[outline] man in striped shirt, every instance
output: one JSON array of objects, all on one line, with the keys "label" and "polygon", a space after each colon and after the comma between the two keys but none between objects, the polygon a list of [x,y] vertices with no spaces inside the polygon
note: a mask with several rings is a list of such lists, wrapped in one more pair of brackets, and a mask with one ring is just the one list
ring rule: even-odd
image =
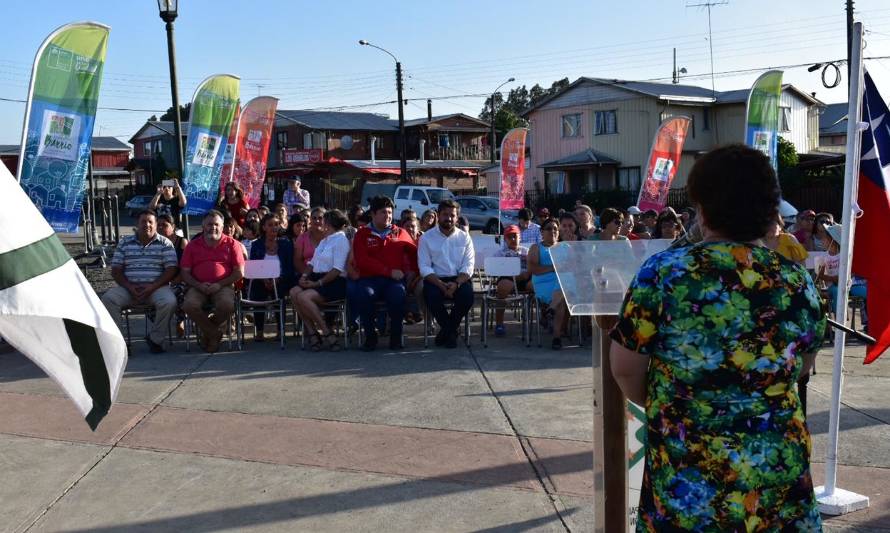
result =
[{"label": "man in striped shirt", "polygon": [[176,309],[177,300],[169,284],[178,272],[176,251],[171,241],[157,233],[157,218],[154,211],[147,210],[139,213],[135,234],[121,238],[111,261],[112,276],[118,286],[107,291],[101,299],[111,315],[120,324],[121,307],[133,305],[150,305],[154,307],[155,312],[151,327],[145,339],[152,353],[164,353],[163,345],[168,333],[170,320]]}]

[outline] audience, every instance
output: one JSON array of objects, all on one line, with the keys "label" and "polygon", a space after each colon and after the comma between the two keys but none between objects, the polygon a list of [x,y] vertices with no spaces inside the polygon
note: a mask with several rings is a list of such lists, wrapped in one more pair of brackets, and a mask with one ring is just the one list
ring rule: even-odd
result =
[{"label": "audience", "polygon": [[[449,199],[441,201],[437,211],[438,225],[421,235],[418,251],[418,262],[420,274],[423,278],[425,301],[430,313],[438,322],[440,329],[435,338],[435,345],[456,348],[459,326],[472,307],[474,296],[471,280],[473,274],[475,257],[473,243],[468,234],[456,227],[460,206],[454,200]],[[453,302],[450,312],[446,309],[445,301]]]},{"label": "audience", "polygon": [[624,218],[620,211],[614,208],[605,208],[600,216],[602,229],[591,238],[594,240],[629,240],[626,236],[621,234],[621,231],[624,226]]},{"label": "audience", "polygon": [[[316,248],[296,286],[291,289],[290,296],[297,313],[306,325],[304,329],[311,335],[310,350],[318,352],[325,346],[331,351],[338,351],[342,349],[337,335],[330,329],[319,306],[335,301],[343,300],[346,296],[346,263],[350,248],[350,243],[344,232],[349,220],[337,209],[325,212],[321,216],[321,229],[323,237]],[[313,219],[316,212],[322,213],[317,208],[313,210]]]},{"label": "audience", "polygon": [[782,218],[777,215],[776,219],[769,224],[767,232],[763,239],[765,246],[775,251],[784,257],[796,263],[804,264],[808,256],[808,253],[804,246],[799,243],[793,234],[785,232]]},{"label": "audience", "polygon": [[578,229],[578,234],[581,240],[596,240],[597,228],[595,222],[595,212],[588,206],[581,204],[575,207],[574,212],[574,216]]},{"label": "audience", "polygon": [[[560,235],[560,224],[554,219],[549,219],[541,225],[542,239],[540,243],[532,245],[528,253],[527,266],[535,292],[535,296],[543,305],[542,313],[550,317],[553,313],[552,309],[558,293],[561,297],[559,282],[553,264],[550,252],[552,247],[558,242]],[[551,348],[558,350],[562,348],[561,336],[554,325],[554,335]]]},{"label": "audience", "polygon": [[[242,245],[233,238],[223,234],[223,214],[216,210],[210,210],[204,217],[202,223],[203,233],[187,244],[180,264],[182,280],[189,286],[182,307],[184,312],[194,321],[198,328],[200,346],[210,353],[217,352],[224,328],[234,311],[234,283],[243,277],[245,259]],[[213,304],[210,312],[205,311],[204,307],[208,302]]]},{"label": "audience", "polygon": [[[497,280],[496,289],[496,294],[499,299],[505,299],[516,291],[523,292],[528,290],[528,281],[530,277],[527,266],[528,248],[521,245],[521,231],[518,225],[511,225],[504,229],[504,238],[505,246],[494,253],[494,257],[518,257],[520,261],[520,274],[514,277],[502,277]],[[495,335],[500,338],[505,335],[504,317],[505,309],[502,305],[495,310]]]},{"label": "audience", "polygon": [[[262,237],[257,238],[251,245],[249,259],[278,261],[280,265],[280,276],[275,282],[277,286],[277,296],[282,297],[289,292],[295,283],[295,278],[293,254],[294,250],[291,241],[279,235],[280,222],[275,214],[269,214],[262,221]],[[253,280],[248,287],[249,299],[256,301],[263,301],[272,299],[274,286],[272,280]],[[254,322],[256,330],[254,342],[263,342],[266,312],[254,312]]]},{"label": "audience", "polygon": [[353,256],[359,279],[349,283],[348,296],[354,312],[359,316],[364,336],[363,351],[376,350],[378,335],[374,322],[374,302],[384,301],[390,318],[390,336],[389,349],[402,350],[402,327],[405,311],[407,273],[416,269],[416,247],[408,232],[393,224],[393,201],[387,197],[378,196],[370,200],[371,223],[359,229],[353,242]]},{"label": "audience", "polygon": [[[299,177],[293,177],[288,180],[288,188],[285,190],[282,201],[288,211],[292,213],[298,208],[307,209],[310,207],[310,195],[308,191],[300,188],[301,180]],[[281,220],[287,220],[286,216]]]},{"label": "audience", "polygon": [[437,225],[438,219],[436,211],[431,209],[427,209],[422,215],[420,221],[420,227],[422,233],[428,231]]},{"label": "audience", "polygon": [[155,211],[158,216],[169,215],[172,219],[175,227],[178,228],[182,226],[181,210],[187,206],[187,200],[186,196],[182,190],[177,179],[164,180],[158,187],[157,192],[150,202],[148,208]]},{"label": "audience", "polygon": [[163,345],[167,337],[171,319],[177,307],[177,299],[169,284],[177,275],[177,256],[173,243],[167,238],[157,233],[157,217],[153,210],[145,210],[140,213],[137,220],[136,234],[121,237],[111,261],[111,274],[117,286],[105,292],[101,299],[111,315],[116,321],[120,321],[122,307],[134,305],[150,305],[154,307],[154,318],[145,338],[151,353],[161,353],[165,351]]},{"label": "audience", "polygon": [[653,239],[665,239],[674,240],[684,233],[684,229],[681,224],[678,216],[671,208],[667,208],[658,215],[655,226],[655,230],[653,234]]}]

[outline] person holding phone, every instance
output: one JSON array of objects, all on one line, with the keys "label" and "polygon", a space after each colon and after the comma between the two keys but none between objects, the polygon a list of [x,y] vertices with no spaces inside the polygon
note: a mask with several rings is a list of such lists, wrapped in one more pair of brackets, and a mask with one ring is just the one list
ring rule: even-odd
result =
[{"label": "person holding phone", "polygon": [[169,215],[173,218],[174,223],[177,228],[181,228],[182,224],[181,217],[181,212],[187,203],[186,197],[179,184],[178,180],[174,179],[164,179],[158,187],[155,195],[152,199],[149,205],[149,209],[154,210],[158,216]]}]

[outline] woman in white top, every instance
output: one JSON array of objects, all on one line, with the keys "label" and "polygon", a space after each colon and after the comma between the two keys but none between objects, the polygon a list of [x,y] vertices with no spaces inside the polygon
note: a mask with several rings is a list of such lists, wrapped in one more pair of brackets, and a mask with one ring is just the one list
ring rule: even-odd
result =
[{"label": "woman in white top", "polygon": [[350,244],[344,230],[348,223],[346,216],[339,209],[324,213],[324,237],[320,242],[308,264],[310,271],[303,274],[294,288],[289,292],[295,309],[311,333],[310,347],[311,351],[320,351],[325,343],[330,351],[338,351],[342,348],[337,337],[326,324],[319,305],[345,298],[346,288],[346,264],[350,249]]}]

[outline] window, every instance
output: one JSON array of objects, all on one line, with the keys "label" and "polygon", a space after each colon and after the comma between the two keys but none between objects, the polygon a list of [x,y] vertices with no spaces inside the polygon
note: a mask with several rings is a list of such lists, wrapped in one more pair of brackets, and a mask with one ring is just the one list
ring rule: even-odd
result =
[{"label": "window", "polygon": [[706,107],[703,110],[702,131],[706,131],[710,129],[710,108]]},{"label": "window", "polygon": [[288,148],[288,132],[284,131],[280,131],[276,133],[277,145],[277,149],[284,149]]},{"label": "window", "polygon": [[422,190],[416,189],[412,191],[411,200],[414,201],[422,201],[426,199],[426,197],[423,192]]},{"label": "window", "polygon": [[617,134],[617,110],[609,110],[605,111],[595,111],[595,135],[613,134]]},{"label": "window", "polygon": [[572,138],[581,136],[581,114],[579,113],[574,114],[562,115],[562,127],[561,129],[563,138]]},{"label": "window", "polygon": [[791,108],[786,106],[781,106],[780,109],[781,113],[780,120],[780,131],[787,132],[791,130],[790,126],[792,122],[791,113]]},{"label": "window", "polygon": [[303,135],[303,149],[320,149],[318,148],[326,149],[324,148],[331,149],[326,146],[326,135],[322,132],[311,132]]},{"label": "window", "polygon": [[156,154],[160,154],[162,151],[162,146],[163,144],[161,140],[158,140],[154,141],[153,146],[152,153]]},{"label": "window", "polygon": [[403,200],[408,199],[411,189],[406,188],[402,188],[398,190],[397,199],[401,199]]},{"label": "window", "polygon": [[152,144],[150,141],[146,141],[143,146],[143,150],[145,158],[146,157],[150,157],[152,154]]},{"label": "window", "polygon": [[626,167],[618,169],[618,185],[621,190],[638,191],[641,186],[641,167]]}]

